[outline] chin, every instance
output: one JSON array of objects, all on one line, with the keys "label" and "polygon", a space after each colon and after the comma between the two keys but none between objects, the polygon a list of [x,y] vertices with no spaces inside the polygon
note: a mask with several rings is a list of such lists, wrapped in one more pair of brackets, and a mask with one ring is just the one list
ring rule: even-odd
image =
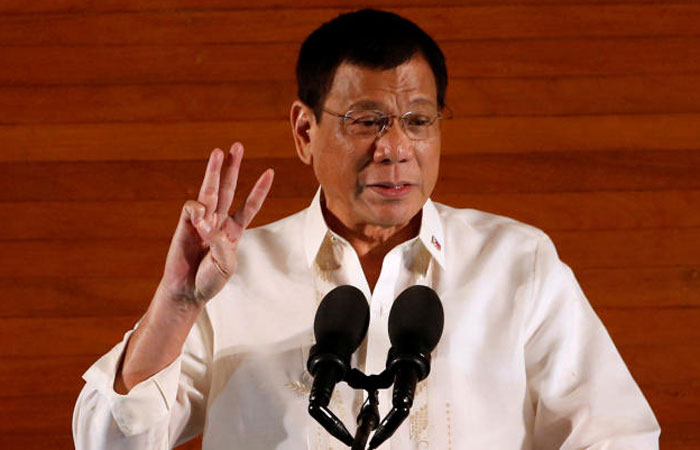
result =
[{"label": "chin", "polygon": [[395,205],[396,207],[389,206],[389,207],[386,206],[376,209],[372,215],[372,222],[376,225],[384,228],[388,228],[407,225],[420,210],[420,206],[414,212],[414,208],[408,209],[404,206]]}]

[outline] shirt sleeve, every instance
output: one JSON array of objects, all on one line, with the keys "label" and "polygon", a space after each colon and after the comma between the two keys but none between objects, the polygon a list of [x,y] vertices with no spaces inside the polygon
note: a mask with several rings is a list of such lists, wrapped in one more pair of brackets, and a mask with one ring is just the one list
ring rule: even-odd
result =
[{"label": "shirt sleeve", "polygon": [[529,395],[535,408],[534,447],[544,449],[615,449],[619,448],[658,449],[659,426],[650,407],[621,358],[610,337],[581,290],[571,270],[561,262],[551,241],[545,237],[539,241],[533,269],[532,309],[526,325],[525,353]]},{"label": "shirt sleeve", "polygon": [[83,376],[86,383],[81,392],[76,403],[73,416],[73,434],[76,450],[99,449],[162,449],[171,448],[200,434],[204,423],[206,398],[209,388],[209,371],[211,359],[211,329],[204,309],[193,327],[183,347],[183,352],[176,360],[156,374],[133,387],[126,395],[117,394],[113,388],[116,372],[129,339],[134,330],[127,332],[121,341],[87,370]]}]

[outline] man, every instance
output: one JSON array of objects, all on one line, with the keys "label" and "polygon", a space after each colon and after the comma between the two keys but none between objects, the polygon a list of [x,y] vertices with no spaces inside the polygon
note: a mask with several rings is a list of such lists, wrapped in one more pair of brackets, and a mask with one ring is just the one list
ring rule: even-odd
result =
[{"label": "man", "polygon": [[[253,449],[346,448],[306,414],[310,376],[304,369],[313,337],[311,327],[318,302],[335,286],[349,284],[358,287],[369,300],[371,317],[367,338],[354,357],[353,364],[369,374],[382,372],[390,345],[387,330],[388,311],[397,295],[412,284],[430,285],[441,297],[446,317],[443,337],[433,354],[431,375],[418,386],[411,415],[382,448],[416,449],[658,448],[659,425],[569,270],[558,258],[551,242],[541,231],[506,218],[471,210],[457,210],[428,200],[437,180],[440,150],[440,122],[447,80],[443,55],[433,40],[412,23],[393,14],[366,10],[338,17],[312,33],[301,48],[298,64],[299,99],[293,103],[290,117],[298,156],[313,168],[321,187],[309,208],[281,221],[242,233],[261,206],[273,180],[272,171],[264,172],[241,207],[229,217],[243,147],[235,143],[226,157],[219,149],[211,154],[198,199],[186,202],[168,253],[162,279],[141,324],[84,374],[86,384],[76,405],[73,426],[76,448],[167,448],[203,432],[204,449]],[[351,430],[364,397],[341,382],[336,388],[330,407]],[[390,391],[380,391],[380,410],[383,417],[391,406]]]}]

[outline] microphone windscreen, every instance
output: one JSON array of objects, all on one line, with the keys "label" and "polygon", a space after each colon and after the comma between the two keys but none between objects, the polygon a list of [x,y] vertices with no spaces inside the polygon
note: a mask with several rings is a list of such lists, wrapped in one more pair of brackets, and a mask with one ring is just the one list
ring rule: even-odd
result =
[{"label": "microphone windscreen", "polygon": [[444,314],[441,302],[436,292],[427,286],[415,285],[404,290],[396,299],[393,304],[389,315],[388,324],[389,335],[392,346],[401,351],[425,353],[430,353],[435,347],[439,341],[443,330],[444,322]]},{"label": "microphone windscreen", "polygon": [[314,322],[314,332],[318,349],[341,356],[348,357],[359,347],[368,329],[370,313],[367,301],[363,293],[358,288],[348,285],[343,285],[333,289],[323,298],[317,310]]}]

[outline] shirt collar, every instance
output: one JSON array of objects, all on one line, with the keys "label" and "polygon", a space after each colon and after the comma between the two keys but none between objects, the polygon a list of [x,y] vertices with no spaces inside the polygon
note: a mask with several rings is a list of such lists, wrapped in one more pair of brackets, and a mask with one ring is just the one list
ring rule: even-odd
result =
[{"label": "shirt collar", "polygon": [[321,188],[319,187],[310,205],[306,210],[305,225],[304,229],[305,249],[306,256],[309,267],[313,265],[321,245],[329,230],[323,217],[321,206]]},{"label": "shirt collar", "polygon": [[[429,198],[424,205],[422,211],[421,225],[418,238],[422,243],[424,247],[440,265],[444,270],[445,264],[444,234],[439,214],[433,202]],[[309,266],[313,265],[319,250],[329,230],[325,222],[321,208],[321,188],[319,187],[309,207],[306,212],[304,234],[306,259]]]}]

